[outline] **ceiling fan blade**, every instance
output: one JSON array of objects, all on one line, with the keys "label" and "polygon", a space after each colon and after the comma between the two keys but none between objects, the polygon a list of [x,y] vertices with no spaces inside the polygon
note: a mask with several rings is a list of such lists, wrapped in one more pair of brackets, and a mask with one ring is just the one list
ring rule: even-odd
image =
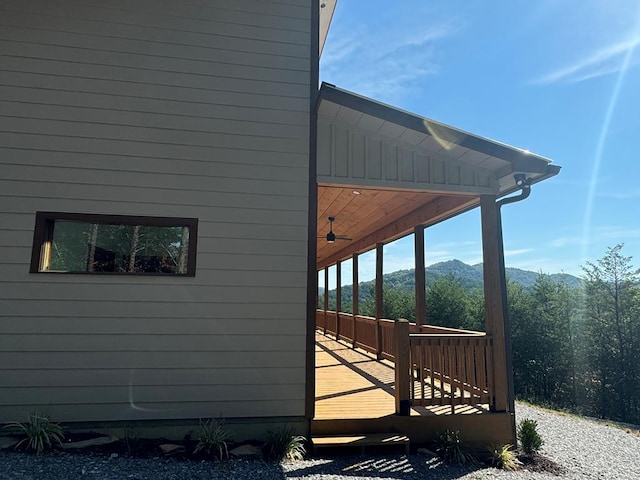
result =
[{"label": "ceiling fan blade", "polygon": [[336,235],[336,239],[339,240],[343,240],[352,241],[353,239],[345,235]]}]

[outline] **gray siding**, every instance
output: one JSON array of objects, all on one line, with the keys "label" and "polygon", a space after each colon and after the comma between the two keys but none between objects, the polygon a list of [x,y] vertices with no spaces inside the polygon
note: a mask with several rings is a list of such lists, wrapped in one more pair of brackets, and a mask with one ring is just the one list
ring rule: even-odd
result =
[{"label": "gray siding", "polygon": [[[304,416],[305,334],[308,205],[311,3],[303,0],[228,0],[48,1],[0,0],[0,421],[17,420],[36,407],[63,421],[222,417]],[[35,216],[37,210],[132,215],[198,217],[199,231],[196,277],[192,278],[28,274]]]}]

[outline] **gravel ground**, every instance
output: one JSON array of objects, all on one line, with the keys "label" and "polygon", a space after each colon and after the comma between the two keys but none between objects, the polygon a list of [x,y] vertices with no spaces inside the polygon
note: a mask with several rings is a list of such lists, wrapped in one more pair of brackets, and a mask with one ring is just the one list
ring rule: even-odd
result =
[{"label": "gravel ground", "polygon": [[[436,459],[415,455],[339,455],[279,465],[255,461],[236,460],[220,464],[211,462],[181,462],[163,458],[149,459],[113,458],[75,454],[59,453],[39,457],[5,451],[0,453],[0,479],[31,480],[56,480],[79,479],[104,480],[174,480],[201,479],[268,480],[291,479],[324,480],[364,480],[463,479],[540,479],[559,478],[549,473],[535,473],[525,470],[509,472],[488,468],[465,468],[446,465]],[[591,421],[558,414],[532,407],[517,405],[518,419],[530,418],[538,421],[539,431],[545,441],[542,453],[562,466],[565,472],[560,479],[640,479],[640,438],[623,430]]]}]

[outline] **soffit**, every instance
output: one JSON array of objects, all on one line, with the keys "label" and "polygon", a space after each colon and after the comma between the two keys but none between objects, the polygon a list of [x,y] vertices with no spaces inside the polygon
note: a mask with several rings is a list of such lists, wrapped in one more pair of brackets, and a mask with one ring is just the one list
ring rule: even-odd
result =
[{"label": "soffit", "polygon": [[319,17],[319,56],[321,56],[326,40],[330,26],[331,21],[336,7],[337,0],[320,0],[319,3],[320,10]]},{"label": "soffit", "polygon": [[493,172],[501,196],[516,190],[513,173],[525,173],[534,183],[557,174],[560,168],[552,164],[549,159],[527,151],[469,133],[427,118],[419,116],[338,88],[324,82],[320,91],[320,100],[318,104],[318,115],[327,121],[375,134],[383,138],[422,150],[425,155],[432,155],[442,158],[462,162],[472,167],[479,167]]}]

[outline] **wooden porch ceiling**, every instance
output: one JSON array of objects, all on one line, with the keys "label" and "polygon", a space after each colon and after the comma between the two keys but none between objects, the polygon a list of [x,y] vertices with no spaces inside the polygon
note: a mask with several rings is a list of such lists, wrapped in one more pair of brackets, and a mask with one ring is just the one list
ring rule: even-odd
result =
[{"label": "wooden porch ceiling", "polygon": [[[320,269],[350,257],[354,253],[361,253],[374,247],[376,243],[392,241],[409,233],[418,225],[430,225],[461,212],[478,203],[479,199],[477,195],[447,195],[405,190],[389,190],[342,186],[318,185],[317,269]],[[336,235],[347,235],[352,241],[337,239],[332,245],[325,240],[330,228],[328,216],[334,216],[333,231]]]}]

